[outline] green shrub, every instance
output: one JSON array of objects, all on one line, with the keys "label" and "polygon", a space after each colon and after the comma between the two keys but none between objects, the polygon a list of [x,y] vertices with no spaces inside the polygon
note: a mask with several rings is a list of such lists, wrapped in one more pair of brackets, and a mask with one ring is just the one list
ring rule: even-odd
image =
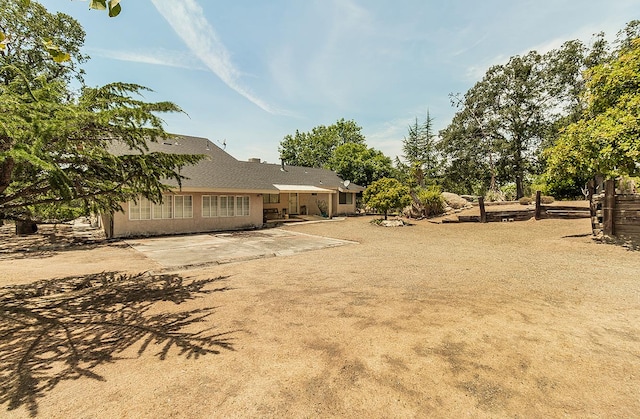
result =
[{"label": "green shrub", "polygon": [[532,202],[532,198],[528,197],[523,197],[519,199],[519,203],[522,205],[530,205]]},{"label": "green shrub", "polygon": [[421,188],[417,190],[416,195],[420,203],[424,210],[424,216],[432,216],[444,213],[446,202],[442,196],[442,192],[438,186],[432,186],[428,188]]},{"label": "green shrub", "polygon": [[534,176],[530,183],[526,184],[525,183],[524,192],[526,196],[535,196],[537,191],[541,191],[542,195],[549,195],[550,193],[548,183],[546,177],[543,175]]},{"label": "green shrub", "polygon": [[502,194],[504,198],[504,200],[511,201],[515,200],[516,198],[517,192],[517,188],[515,183],[509,183],[500,187],[500,191]]},{"label": "green shrub", "polygon": [[363,202],[370,207],[383,213],[386,220],[387,214],[389,210],[401,208],[411,204],[412,200],[409,194],[410,190],[395,179],[387,178],[382,178],[369,185],[363,194]]}]

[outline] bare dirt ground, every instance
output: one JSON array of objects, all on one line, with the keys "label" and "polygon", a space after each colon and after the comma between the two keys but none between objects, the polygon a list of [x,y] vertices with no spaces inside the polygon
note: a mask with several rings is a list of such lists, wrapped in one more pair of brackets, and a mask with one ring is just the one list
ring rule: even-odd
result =
[{"label": "bare dirt ground", "polygon": [[[36,252],[0,251],[0,285],[23,284],[12,295],[9,314],[20,313],[13,302],[23,298],[39,311],[42,298],[65,287],[78,296],[47,308],[88,325],[81,330],[66,322],[64,338],[92,355],[84,358],[63,344],[53,344],[31,361],[13,354],[35,346],[37,337],[52,338],[53,323],[34,335],[39,319],[24,321],[31,334],[21,335],[18,327],[0,336],[0,381],[23,386],[0,385],[1,417],[93,418],[326,417],[639,417],[640,408],[640,253],[591,241],[589,219],[479,224],[434,224],[424,219],[406,227],[386,228],[372,225],[368,216],[337,222],[290,226],[296,231],[358,242],[350,245],[281,257],[248,261],[178,272],[143,283],[153,298],[132,291],[132,278],[115,293],[103,292],[98,299],[86,293],[92,287],[71,276],[93,274],[93,282],[110,283],[101,272],[135,273],[157,269],[157,264],[118,242]],[[180,323],[172,314],[188,313],[196,317],[206,309],[209,316],[197,321]],[[128,313],[117,320],[131,325],[116,333],[112,327],[119,313]],[[161,330],[145,344],[146,330]],[[68,278],[61,282],[34,282],[54,278]],[[158,283],[173,283],[171,292]],[[198,347],[211,349],[198,357]],[[191,282],[223,277],[212,282]]]}]

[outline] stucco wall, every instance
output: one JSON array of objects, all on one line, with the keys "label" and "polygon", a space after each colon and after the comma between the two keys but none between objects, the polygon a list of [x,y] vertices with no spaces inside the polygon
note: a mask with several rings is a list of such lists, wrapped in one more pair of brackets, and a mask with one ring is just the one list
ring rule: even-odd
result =
[{"label": "stucco wall", "polygon": [[[188,233],[229,230],[261,227],[263,223],[262,197],[257,194],[240,194],[244,196],[249,196],[249,216],[213,217],[202,217],[202,195],[223,195],[230,196],[230,194],[190,193],[185,192],[181,195],[191,195],[193,199],[193,218],[173,219],[129,220],[129,203],[123,204],[124,212],[115,213],[113,217],[113,237],[142,236]],[[105,220],[105,230],[109,230],[109,221]]]}]

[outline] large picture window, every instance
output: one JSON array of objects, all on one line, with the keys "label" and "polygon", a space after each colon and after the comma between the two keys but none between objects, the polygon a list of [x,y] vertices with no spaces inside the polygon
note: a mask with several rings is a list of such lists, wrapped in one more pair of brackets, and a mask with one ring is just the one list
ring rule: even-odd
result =
[{"label": "large picture window", "polygon": [[250,196],[228,196],[224,195],[216,196],[210,196],[206,195],[202,197],[202,216],[206,218],[217,217],[250,216]]},{"label": "large picture window", "polygon": [[162,203],[155,204],[145,198],[141,197],[136,201],[129,201],[129,220],[135,220],[166,219],[183,218],[193,218],[193,198],[189,195],[163,195],[162,199]]}]

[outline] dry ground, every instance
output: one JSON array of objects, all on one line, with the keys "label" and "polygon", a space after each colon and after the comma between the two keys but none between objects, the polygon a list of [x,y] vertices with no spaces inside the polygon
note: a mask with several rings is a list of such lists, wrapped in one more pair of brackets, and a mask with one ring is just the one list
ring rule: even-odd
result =
[{"label": "dry ground", "polygon": [[[163,361],[155,355],[162,347],[152,343],[139,355],[140,343],[118,349],[111,360],[91,368],[92,376],[59,381],[37,395],[37,415],[46,418],[270,417],[639,417],[640,408],[640,253],[591,241],[589,220],[550,220],[509,223],[437,225],[424,220],[402,228],[385,228],[372,225],[368,216],[338,222],[290,226],[296,231],[354,241],[360,243],[283,257],[240,262],[177,273],[186,280],[224,276],[224,292],[204,294],[178,305],[165,301],[153,303],[151,310],[157,314],[211,307],[214,313],[202,323],[187,325],[194,330],[211,327],[210,333],[229,333],[231,348],[194,358],[171,348]],[[106,271],[135,272],[157,269],[156,265],[129,248],[115,243],[22,255],[0,253],[0,285]],[[4,402],[0,417],[29,417],[25,403],[10,412]],[[9,342],[0,340],[0,351]]]}]

